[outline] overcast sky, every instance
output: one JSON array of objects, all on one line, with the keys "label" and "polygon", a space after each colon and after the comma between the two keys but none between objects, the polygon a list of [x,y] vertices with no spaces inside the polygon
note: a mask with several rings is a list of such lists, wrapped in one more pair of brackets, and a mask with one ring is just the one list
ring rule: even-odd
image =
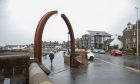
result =
[{"label": "overcast sky", "polygon": [[43,41],[58,41],[62,42],[63,40],[67,41],[67,37],[69,36],[67,34],[68,30],[66,25],[60,16],[63,13],[68,17],[72,25],[74,31],[75,37],[75,38],[79,38],[82,35],[87,33],[87,30],[100,31],[104,31],[109,33],[113,35],[115,34],[122,35],[122,32],[126,26],[128,22],[130,22],[135,23],[136,19],[136,11],[135,6],[139,7],[140,10],[140,0],[0,0],[0,45],[13,44],[27,44],[34,43],[34,36],[37,25],[40,19],[43,15],[49,11],[56,10],[58,10],[58,15],[55,15],[50,18],[47,23],[44,30],[43,35]]}]

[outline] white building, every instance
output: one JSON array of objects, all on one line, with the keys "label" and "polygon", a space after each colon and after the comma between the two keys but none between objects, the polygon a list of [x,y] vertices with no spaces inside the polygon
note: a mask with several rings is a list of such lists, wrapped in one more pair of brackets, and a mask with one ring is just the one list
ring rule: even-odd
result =
[{"label": "white building", "polygon": [[117,35],[116,35],[113,40],[110,44],[110,46],[113,46],[118,45],[118,49],[119,49],[123,48],[123,44],[117,37]]},{"label": "white building", "polygon": [[104,48],[104,43],[107,39],[111,39],[111,37],[112,35],[106,32],[102,31],[93,31],[89,30],[88,33],[90,34],[91,38],[91,43],[93,44],[94,48]]},{"label": "white building", "polygon": [[111,37],[112,35],[106,32],[102,31],[92,31],[91,30],[87,31],[89,34],[82,35],[82,38],[77,39],[76,43],[77,41],[77,46],[80,48],[92,49],[95,48],[105,48],[104,43],[107,39],[111,39]]},{"label": "white building", "polygon": [[27,45],[6,45],[5,48],[7,50],[26,50],[27,49]]}]

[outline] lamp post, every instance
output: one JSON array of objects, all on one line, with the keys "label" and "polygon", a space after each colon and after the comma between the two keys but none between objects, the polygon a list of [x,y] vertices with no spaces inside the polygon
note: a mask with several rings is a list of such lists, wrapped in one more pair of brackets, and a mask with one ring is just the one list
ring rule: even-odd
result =
[{"label": "lamp post", "polygon": [[137,28],[137,61],[138,65],[137,68],[140,69],[139,62],[139,45],[138,41],[139,43],[138,36],[138,7],[135,7],[137,11],[137,22],[136,20]]},{"label": "lamp post", "polygon": [[70,53],[69,48],[70,50],[69,45],[69,31],[68,34],[68,55]]}]

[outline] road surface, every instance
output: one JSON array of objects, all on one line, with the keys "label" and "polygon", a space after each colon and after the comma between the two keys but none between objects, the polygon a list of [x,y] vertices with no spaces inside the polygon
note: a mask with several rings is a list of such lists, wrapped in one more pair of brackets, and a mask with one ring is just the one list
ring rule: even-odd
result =
[{"label": "road surface", "polygon": [[140,72],[137,72],[133,70],[127,68],[121,65],[125,62],[122,61],[124,60],[120,58],[119,57],[115,59],[115,57],[110,58],[104,57],[104,59],[103,59],[100,57],[105,55],[96,55],[96,57],[94,61],[93,62],[89,62],[87,66],[81,66],[78,68],[70,68],[69,65],[64,64],[63,52],[62,51],[56,54],[55,53],[55,58],[54,58],[52,66],[50,63],[49,57],[43,57],[43,63],[47,68],[51,70],[51,74],[49,75],[50,79],[55,83],[53,84],[139,84],[140,82]]}]

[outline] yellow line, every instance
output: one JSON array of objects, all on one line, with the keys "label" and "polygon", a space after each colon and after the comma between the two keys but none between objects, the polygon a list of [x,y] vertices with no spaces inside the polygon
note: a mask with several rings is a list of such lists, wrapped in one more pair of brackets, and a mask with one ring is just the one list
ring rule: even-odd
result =
[{"label": "yellow line", "polygon": [[140,73],[140,70],[130,67],[121,65],[115,64],[104,60],[99,58],[95,58],[109,64],[114,65],[119,67],[123,67],[130,70]]}]

